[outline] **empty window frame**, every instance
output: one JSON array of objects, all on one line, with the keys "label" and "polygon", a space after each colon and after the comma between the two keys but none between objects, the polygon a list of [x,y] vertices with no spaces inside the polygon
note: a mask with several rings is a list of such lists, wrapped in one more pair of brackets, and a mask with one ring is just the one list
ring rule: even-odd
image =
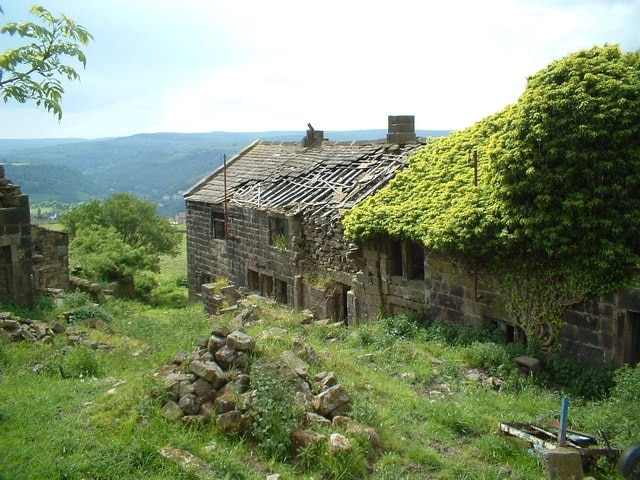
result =
[{"label": "empty window frame", "polygon": [[398,241],[395,241],[390,243],[389,250],[389,275],[394,276],[403,276],[403,253],[402,242]]},{"label": "empty window frame", "polygon": [[250,290],[255,291],[260,291],[260,282],[259,273],[256,271],[248,269],[247,274],[248,279],[248,283]]},{"label": "empty window frame", "polygon": [[226,219],[224,213],[213,210],[211,212],[210,222],[211,234],[212,238],[219,239],[223,240],[226,239]]},{"label": "empty window frame", "polygon": [[269,217],[269,244],[273,246],[282,246],[284,241],[286,243],[286,235],[287,219],[280,217]]},{"label": "empty window frame", "polygon": [[288,304],[288,287],[287,282],[282,280],[274,279],[274,295],[277,301],[284,304]]},{"label": "empty window frame", "polygon": [[425,272],[424,266],[425,258],[425,250],[423,244],[412,242],[407,242],[406,246],[407,250],[407,268],[406,270],[408,279],[413,280],[424,280]]},{"label": "empty window frame", "polygon": [[408,280],[424,280],[425,272],[425,250],[423,245],[417,242],[403,241],[398,241],[390,243],[389,256],[389,274],[393,276],[402,276]]}]

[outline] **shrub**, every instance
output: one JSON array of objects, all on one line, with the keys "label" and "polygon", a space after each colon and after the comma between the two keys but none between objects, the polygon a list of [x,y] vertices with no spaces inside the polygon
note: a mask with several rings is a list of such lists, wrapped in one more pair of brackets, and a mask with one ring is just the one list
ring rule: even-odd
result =
[{"label": "shrub", "polygon": [[611,398],[616,400],[629,401],[637,401],[640,397],[640,364],[633,367],[626,366],[615,371],[613,375],[614,385],[611,392]]},{"label": "shrub", "polygon": [[396,316],[384,317],[382,325],[386,334],[399,339],[414,339],[417,337],[420,330],[419,323],[419,317],[414,314],[401,314]]},{"label": "shrub", "polygon": [[76,323],[85,320],[93,318],[99,318],[106,322],[110,322],[112,319],[112,315],[99,305],[86,305],[73,309],[68,318],[68,323]]},{"label": "shrub", "polygon": [[546,381],[550,381],[557,385],[564,387],[575,395],[592,400],[605,398],[610,392],[614,384],[614,369],[610,366],[594,367],[586,368],[571,358],[558,354],[543,359],[543,366],[550,378]]},{"label": "shrub", "polygon": [[161,285],[150,294],[149,302],[152,306],[159,307],[180,308],[188,305],[188,292],[183,288],[178,288],[173,285],[170,284],[166,285]]},{"label": "shrub", "polygon": [[135,293],[136,297],[144,301],[148,301],[153,290],[158,287],[159,284],[154,274],[150,272],[141,272],[135,276]]},{"label": "shrub", "polygon": [[251,384],[253,391],[253,396],[251,404],[251,414],[253,421],[251,432],[252,436],[256,439],[261,450],[268,458],[283,461],[289,458],[292,452],[292,435],[303,417],[303,410],[296,400],[296,393],[295,380],[286,374],[287,367],[282,367],[276,364],[260,364],[253,367],[251,373]]},{"label": "shrub", "polygon": [[86,292],[77,290],[70,292],[65,292],[62,296],[63,305],[67,308],[75,308],[79,307],[84,306],[93,302],[91,296]]}]

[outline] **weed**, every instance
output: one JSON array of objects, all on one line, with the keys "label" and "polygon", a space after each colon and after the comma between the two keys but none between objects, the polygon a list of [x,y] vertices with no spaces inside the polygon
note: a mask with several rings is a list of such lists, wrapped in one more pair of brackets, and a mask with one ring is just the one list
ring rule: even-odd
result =
[{"label": "weed", "polygon": [[277,364],[265,364],[255,364],[251,372],[251,386],[253,390],[253,397],[251,403],[251,413],[253,420],[252,435],[258,442],[260,448],[266,457],[281,461],[289,458],[292,453],[292,435],[302,419],[303,409],[296,401],[295,379],[287,374],[287,367],[282,367]]},{"label": "weed", "polygon": [[625,366],[614,373],[614,379],[615,385],[612,389],[611,394],[612,399],[620,401],[637,401],[640,397],[640,363],[634,367]]},{"label": "weed", "polygon": [[86,292],[78,290],[75,290],[71,292],[67,292],[62,295],[62,300],[64,307],[72,309],[87,305],[92,303],[93,301],[90,295]]},{"label": "weed", "polygon": [[102,307],[98,305],[85,305],[72,310],[68,318],[68,323],[78,323],[84,320],[95,318],[99,318],[106,322],[110,322],[113,318],[111,314]]},{"label": "weed", "polygon": [[68,351],[65,356],[61,366],[64,374],[68,376],[81,378],[92,377],[99,377],[102,373],[102,367],[100,362],[97,357],[97,352],[87,347],[77,347]]}]

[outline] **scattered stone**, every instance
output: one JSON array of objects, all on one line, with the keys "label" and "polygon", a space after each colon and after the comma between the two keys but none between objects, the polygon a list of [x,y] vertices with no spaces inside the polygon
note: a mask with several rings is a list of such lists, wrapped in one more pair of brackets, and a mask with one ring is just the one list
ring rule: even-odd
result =
[{"label": "scattered stone", "polygon": [[219,429],[227,433],[236,433],[244,431],[247,421],[246,417],[236,410],[233,410],[228,412],[218,415],[216,419],[216,424]]},{"label": "scattered stone", "polygon": [[334,453],[351,451],[353,448],[348,438],[341,434],[337,433],[331,433],[329,439],[329,443],[330,451]]},{"label": "scattered stone", "polygon": [[225,345],[216,352],[215,357],[219,364],[224,368],[228,369],[235,366],[241,368],[246,366],[245,352],[237,350],[227,345]]},{"label": "scattered stone", "polygon": [[313,412],[307,412],[305,415],[305,420],[304,424],[308,426],[313,424],[317,424],[325,426],[331,426],[332,422],[324,416],[317,414]]},{"label": "scattered stone", "polygon": [[221,325],[216,325],[214,326],[213,326],[211,334],[214,336],[220,337],[223,339],[227,337],[231,332],[231,331],[227,326]]},{"label": "scattered stone", "polygon": [[167,419],[171,421],[177,420],[184,416],[184,412],[182,410],[179,405],[172,401],[168,401],[162,408],[161,411],[162,415]]},{"label": "scattered stone", "polygon": [[188,394],[180,398],[178,405],[185,415],[195,415],[199,413],[200,409],[200,401],[198,397],[192,394]]},{"label": "scattered stone", "polygon": [[218,396],[213,403],[215,411],[219,414],[227,413],[235,409],[235,400],[233,396],[229,393],[225,393],[225,394]]},{"label": "scattered stone", "polygon": [[349,412],[351,409],[351,397],[342,385],[338,384],[322,392],[315,397],[312,402],[313,407],[316,412],[329,418]]},{"label": "scattered stone", "polygon": [[255,339],[249,335],[245,333],[238,331],[230,333],[227,337],[227,345],[231,348],[236,350],[245,352],[247,351],[251,351],[255,349]]},{"label": "scattered stone", "polygon": [[315,431],[307,429],[300,429],[293,432],[292,442],[295,448],[299,449],[309,447],[317,444],[327,440],[327,437]]},{"label": "scattered stone", "polygon": [[192,394],[193,393],[201,399],[206,402],[215,400],[217,393],[212,384],[203,378],[199,378],[192,384],[193,388]]},{"label": "scattered stone", "polygon": [[316,391],[320,392],[325,390],[338,384],[337,376],[332,372],[320,372],[314,376],[315,386]]},{"label": "scattered stone", "polygon": [[213,388],[221,388],[228,380],[228,376],[217,363],[211,361],[207,362],[203,362],[199,360],[195,360],[190,363],[189,368],[191,372],[207,381],[213,385]]},{"label": "scattered stone", "polygon": [[528,356],[521,356],[515,357],[514,361],[519,365],[527,370],[532,373],[537,373],[541,371],[541,365],[539,360],[535,358]]},{"label": "scattered stone", "polygon": [[281,357],[284,362],[300,377],[304,378],[308,377],[308,373],[309,365],[297,355],[293,350],[287,350],[281,353]]},{"label": "scattered stone", "polygon": [[301,323],[304,324],[311,324],[315,319],[315,315],[309,310],[304,310],[301,314]]},{"label": "scattered stone", "polygon": [[264,340],[274,338],[281,338],[289,332],[285,328],[273,327],[263,331],[257,336],[257,340]]},{"label": "scattered stone", "polygon": [[164,458],[172,461],[178,464],[183,469],[194,473],[199,478],[207,478],[211,477],[212,473],[205,461],[197,457],[185,450],[168,445],[159,450],[159,454]]},{"label": "scattered stone", "polygon": [[211,353],[215,354],[219,349],[226,345],[226,340],[224,337],[216,335],[211,335],[211,336],[208,341],[207,346],[207,350]]}]

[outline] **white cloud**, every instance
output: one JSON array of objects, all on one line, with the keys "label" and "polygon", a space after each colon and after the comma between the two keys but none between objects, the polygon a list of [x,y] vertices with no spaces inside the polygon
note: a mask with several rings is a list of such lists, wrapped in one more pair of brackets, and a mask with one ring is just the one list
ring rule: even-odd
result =
[{"label": "white cloud", "polygon": [[[557,58],[577,50],[605,43],[621,43],[625,49],[640,49],[640,0],[611,1],[499,0],[488,2],[457,0],[445,2],[419,2],[400,0],[390,3],[326,0],[320,3],[291,0],[256,1],[188,0],[179,3],[162,0],[88,2],[73,0],[49,0],[52,12],[62,11],[87,27],[97,38],[88,51],[89,62],[80,84],[69,85],[64,101],[65,113],[62,124],[30,107],[0,106],[1,136],[104,136],[156,131],[254,131],[287,129],[304,130],[307,121],[324,130],[384,128],[388,114],[415,114],[417,129],[461,129],[517,100],[524,89],[526,78]],[[16,1],[2,3],[6,13],[15,10]]]}]

